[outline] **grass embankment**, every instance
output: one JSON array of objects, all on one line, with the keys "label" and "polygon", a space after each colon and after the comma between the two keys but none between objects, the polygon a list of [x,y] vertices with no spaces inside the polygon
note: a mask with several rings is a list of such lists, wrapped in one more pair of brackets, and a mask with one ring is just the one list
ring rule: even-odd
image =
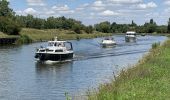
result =
[{"label": "grass embankment", "polygon": [[18,38],[20,36],[12,35],[8,35],[1,32],[0,33],[0,38]]},{"label": "grass embankment", "polygon": [[169,40],[161,46],[156,46],[156,44],[153,44],[153,48],[147,56],[145,56],[142,60],[141,59],[137,65],[125,71],[122,71],[118,77],[117,77],[110,83],[105,84],[100,86],[97,92],[93,92],[89,93],[88,98],[90,100],[169,100],[170,98],[170,40]]},{"label": "grass embankment", "polygon": [[68,30],[56,29],[46,29],[42,30],[34,29],[28,29],[24,28],[20,33],[22,35],[26,35],[32,39],[34,41],[45,41],[53,39],[55,39],[53,38],[57,36],[59,38],[57,39],[64,40],[70,40],[79,39],[86,38],[84,39],[93,38],[107,36],[113,35],[112,34],[97,32],[93,32],[92,34],[88,34],[84,32],[81,33],[83,34],[77,34],[72,31]]}]

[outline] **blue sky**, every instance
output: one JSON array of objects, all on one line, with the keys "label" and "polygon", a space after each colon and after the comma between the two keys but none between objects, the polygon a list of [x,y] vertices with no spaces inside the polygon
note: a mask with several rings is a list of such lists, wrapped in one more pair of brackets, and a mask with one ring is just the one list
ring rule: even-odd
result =
[{"label": "blue sky", "polygon": [[11,8],[19,15],[24,15],[31,14],[37,17],[46,18],[50,16],[56,16],[54,17],[63,16],[70,18],[73,18],[82,21],[82,23],[87,25],[92,24],[92,25],[103,21],[107,21],[121,23],[131,23],[132,20],[138,24],[143,24],[153,18],[156,23],[160,25],[165,24],[167,24],[167,22],[170,16],[170,0],[8,0],[10,3],[10,8]]}]

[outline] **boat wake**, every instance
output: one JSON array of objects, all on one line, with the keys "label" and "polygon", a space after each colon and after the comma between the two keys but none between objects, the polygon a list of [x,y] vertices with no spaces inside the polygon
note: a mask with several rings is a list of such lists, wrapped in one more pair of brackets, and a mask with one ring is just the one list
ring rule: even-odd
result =
[{"label": "boat wake", "polygon": [[134,54],[147,52],[149,50],[142,49],[144,50],[138,50],[130,51],[116,52],[103,52],[95,53],[84,56],[80,56],[78,55],[73,58],[73,61],[77,61],[84,60],[92,59],[105,57],[114,56],[118,56],[125,55]]}]

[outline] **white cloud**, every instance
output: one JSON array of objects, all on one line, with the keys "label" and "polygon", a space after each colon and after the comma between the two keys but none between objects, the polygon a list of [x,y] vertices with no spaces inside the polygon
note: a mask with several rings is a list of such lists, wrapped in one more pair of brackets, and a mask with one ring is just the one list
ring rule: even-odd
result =
[{"label": "white cloud", "polygon": [[137,5],[137,8],[142,9],[143,9],[156,8],[157,6],[154,2],[150,2],[146,4],[141,4]]},{"label": "white cloud", "polygon": [[105,8],[105,4],[101,1],[95,1],[91,6],[92,9],[94,10],[101,11],[99,10],[104,10]]},{"label": "white cloud", "polygon": [[99,14],[99,15],[104,16],[116,16],[121,14],[118,13],[110,10],[106,10],[100,13]]},{"label": "white cloud", "polygon": [[34,15],[38,12],[32,8],[28,8],[23,11],[24,14],[29,14]]},{"label": "white cloud", "polygon": [[106,9],[103,7],[90,7],[94,10],[99,11]]},{"label": "white cloud", "polygon": [[170,0],[165,0],[164,3],[166,5],[170,6]]},{"label": "white cloud", "polygon": [[72,14],[76,12],[73,10],[69,10],[67,11],[59,11],[59,13],[64,14]]},{"label": "white cloud", "polygon": [[170,13],[170,8],[167,8],[165,9],[164,10],[165,13]]},{"label": "white cloud", "polygon": [[17,15],[23,15],[23,11],[19,10],[17,11],[15,11]]},{"label": "white cloud", "polygon": [[45,6],[45,4],[43,0],[27,0],[28,5],[31,6]]},{"label": "white cloud", "polygon": [[59,13],[66,14],[72,14],[76,11],[72,10],[69,10],[71,9],[67,6],[69,5],[64,5],[62,6],[53,6],[52,9],[57,12]]},{"label": "white cloud", "polygon": [[63,5],[65,6],[53,6],[52,9],[58,11],[67,11],[71,8],[68,7],[68,5]]},{"label": "white cloud", "polygon": [[45,14],[48,15],[54,15],[55,13],[55,12],[51,10],[52,11],[46,11]]},{"label": "white cloud", "polygon": [[95,1],[93,4],[93,6],[97,7],[101,7],[105,6],[102,1]]},{"label": "white cloud", "polygon": [[82,10],[83,10],[89,6],[89,5],[90,4],[86,3],[82,5],[81,5],[75,9],[79,11]]},{"label": "white cloud", "polygon": [[106,0],[112,3],[121,4],[132,4],[139,3],[143,2],[143,0]]}]

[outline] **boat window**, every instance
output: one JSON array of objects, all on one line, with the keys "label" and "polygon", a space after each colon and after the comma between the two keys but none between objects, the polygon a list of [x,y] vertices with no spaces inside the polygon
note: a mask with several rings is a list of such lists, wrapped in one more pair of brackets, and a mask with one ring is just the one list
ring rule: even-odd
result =
[{"label": "boat window", "polygon": [[55,43],[51,42],[47,45],[49,46],[53,46],[54,44]]},{"label": "boat window", "polygon": [[45,50],[40,50],[40,52],[45,52]]},{"label": "boat window", "polygon": [[48,52],[53,52],[53,50],[47,49],[45,50]]},{"label": "boat window", "polygon": [[55,50],[55,52],[63,52],[63,50]]},{"label": "boat window", "polygon": [[58,43],[58,46],[61,47],[65,47],[65,44],[63,43]]},{"label": "boat window", "polygon": [[65,46],[67,50],[72,50],[73,48],[72,49],[72,44],[70,43],[65,43]]}]

